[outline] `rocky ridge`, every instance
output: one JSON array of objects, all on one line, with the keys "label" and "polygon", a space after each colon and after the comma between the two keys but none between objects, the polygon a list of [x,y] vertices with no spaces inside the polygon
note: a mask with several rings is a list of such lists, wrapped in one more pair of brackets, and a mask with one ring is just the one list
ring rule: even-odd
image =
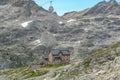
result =
[{"label": "rocky ridge", "polygon": [[65,74],[64,72],[62,76],[57,79],[60,80],[64,80],[62,79],[69,80],[74,80],[72,79],[79,80],[118,80],[120,79],[119,75],[120,75],[119,71],[120,67],[120,63],[119,58],[120,60],[120,53],[119,55],[120,49],[120,43],[117,43],[113,45],[106,49],[98,51],[89,57],[85,59],[84,60],[83,62],[78,64],[73,67],[71,67]]},{"label": "rocky ridge", "polygon": [[[84,79],[98,80],[102,79],[103,80],[115,79],[119,79],[119,48],[118,50],[119,45],[114,49],[116,50],[110,49],[109,51],[109,46],[110,46],[120,41],[120,25],[119,20],[120,22],[119,9],[119,3],[114,0],[110,0],[109,2],[103,1],[99,3],[93,7],[85,10],[81,12],[77,12],[67,13],[63,16],[62,17],[58,16],[55,14],[50,13],[46,10],[36,4],[34,1],[30,0],[24,1],[26,0],[11,0],[13,1],[7,0],[0,0],[4,2],[0,4],[0,56],[0,69],[13,68],[20,67],[28,65],[37,63],[37,65],[40,61],[40,59],[44,54],[44,50],[48,51],[52,48],[59,49],[65,49],[74,48],[74,53],[71,57],[71,61],[69,65],[58,68],[53,69],[54,73],[53,74],[49,74],[49,73],[41,77],[37,77],[34,79],[45,79],[46,76],[50,80],[52,80],[56,79],[57,80],[67,80],[73,79],[77,80],[81,79],[86,80]],[[88,56],[92,57],[97,53],[101,55],[101,53],[104,53],[104,49],[105,49],[105,53],[109,53],[108,54],[101,57],[100,56],[96,56],[91,60],[92,59]],[[91,64],[83,66],[82,62],[86,57],[88,59],[86,59]],[[16,71],[17,73],[18,71],[15,70],[12,77],[14,77]],[[111,68],[106,70],[107,65]],[[114,65],[112,64],[116,65],[114,67],[108,65]],[[9,80],[11,76],[7,75]],[[4,74],[0,79],[4,78]],[[112,69],[111,74],[109,70]],[[103,50],[99,52],[98,50]],[[31,71],[29,72],[35,72],[33,71],[29,70]],[[110,76],[106,75],[108,74],[112,76]],[[107,77],[103,76],[105,75],[109,77]],[[27,69],[22,69],[25,70]]]},{"label": "rocky ridge", "polygon": [[112,0],[108,1],[108,2],[104,0],[105,1],[102,1],[97,4],[91,8],[89,8],[85,10],[78,12],[70,12],[63,15],[64,18],[68,18],[70,16],[75,18],[79,18],[85,16],[95,16],[99,15],[104,16],[113,15],[120,15],[119,12],[120,14],[120,10],[118,9],[120,9],[120,5],[116,0]]}]

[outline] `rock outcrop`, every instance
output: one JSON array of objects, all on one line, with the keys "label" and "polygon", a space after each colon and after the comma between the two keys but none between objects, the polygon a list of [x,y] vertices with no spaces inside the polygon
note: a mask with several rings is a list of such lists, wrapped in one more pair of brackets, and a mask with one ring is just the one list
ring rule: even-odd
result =
[{"label": "rock outcrop", "polygon": [[67,17],[68,19],[70,15],[73,15],[70,17],[78,18],[76,17],[89,16],[95,16],[100,15],[104,16],[111,15],[120,15],[120,7],[119,3],[115,0],[111,0],[108,2],[106,2],[105,0],[103,1],[102,1],[97,4],[91,8],[78,12],[74,13],[74,15],[71,14],[73,14],[73,12],[67,13],[69,14],[64,14],[63,17],[66,18]]},{"label": "rock outcrop", "polygon": [[[54,76],[58,80],[74,80],[87,80],[85,79],[97,80],[101,79],[104,80],[115,79],[119,79],[119,60],[120,52],[119,45],[114,45],[112,44],[114,44],[120,41],[120,18],[119,14],[120,10],[120,6],[119,3],[114,0],[110,0],[109,2],[103,1],[99,3],[93,7],[79,12],[73,11],[75,12],[66,13],[64,16],[60,17],[55,14],[52,14],[48,11],[37,5],[34,1],[30,0],[0,0],[0,65],[0,69],[7,68],[13,68],[26,66],[32,64],[38,63],[42,55],[44,55],[44,52],[47,48],[64,49],[74,48],[74,54],[72,54],[71,63],[74,63],[67,66],[63,66],[61,69],[57,69]],[[84,64],[86,65],[81,64],[84,59],[86,59],[86,57],[89,64]],[[49,74],[51,79],[53,80],[52,74]],[[110,47],[109,48],[109,46],[113,45],[114,46]],[[95,56],[94,53],[98,53]],[[56,73],[59,73],[56,77]],[[106,75],[107,77],[103,76]]]}]

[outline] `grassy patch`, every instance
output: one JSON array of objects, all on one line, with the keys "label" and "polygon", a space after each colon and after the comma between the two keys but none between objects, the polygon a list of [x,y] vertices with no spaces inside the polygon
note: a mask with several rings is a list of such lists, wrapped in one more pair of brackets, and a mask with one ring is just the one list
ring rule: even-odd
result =
[{"label": "grassy patch", "polygon": [[58,68],[59,67],[68,65],[70,63],[63,63],[59,64],[51,64],[43,66],[42,68]]},{"label": "grassy patch", "polygon": [[73,78],[74,76],[78,76],[79,72],[79,69],[74,68],[76,69],[72,69],[66,74],[66,78],[69,79]]},{"label": "grassy patch", "polygon": [[25,79],[28,78],[40,76],[45,74],[48,73],[48,70],[38,70],[32,71],[34,70],[29,70],[23,74],[25,74]]},{"label": "grassy patch", "polygon": [[107,52],[109,52],[116,49],[116,48],[120,47],[120,42],[117,43],[111,46],[106,49],[100,50],[90,56],[83,61],[84,66],[85,68],[89,67],[89,62],[90,64],[91,60],[96,58],[102,55],[107,54],[109,53]]},{"label": "grassy patch", "polygon": [[52,77],[56,77],[57,75],[57,73],[55,71]]},{"label": "grassy patch", "polygon": [[62,71],[59,76],[60,77],[64,75],[64,71]]},{"label": "grassy patch", "polygon": [[40,76],[45,74],[48,73],[48,70],[32,70],[32,69],[28,67],[26,68],[22,68],[10,70],[2,73],[0,75],[6,75],[10,76],[8,75],[12,76],[16,76],[16,79],[18,75],[19,76],[24,79],[27,79],[28,78]]},{"label": "grassy patch", "polygon": [[0,75],[8,75],[17,74],[25,69],[25,67],[21,67],[23,68],[13,69],[0,73]]}]

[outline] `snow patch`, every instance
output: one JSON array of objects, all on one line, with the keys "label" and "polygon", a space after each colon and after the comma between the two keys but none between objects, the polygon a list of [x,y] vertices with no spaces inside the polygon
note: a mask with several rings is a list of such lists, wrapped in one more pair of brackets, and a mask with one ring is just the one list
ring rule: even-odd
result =
[{"label": "snow patch", "polygon": [[39,39],[32,42],[33,45],[37,45],[41,44],[41,40]]},{"label": "snow patch", "polygon": [[32,48],[30,49],[34,49],[39,46],[43,44],[42,43],[40,39],[38,39],[33,41],[28,45]]},{"label": "snow patch", "polygon": [[60,25],[65,24],[61,21],[59,21],[59,23]]},{"label": "snow patch", "polygon": [[67,21],[68,23],[71,22],[75,22],[77,20],[73,19],[71,19]]},{"label": "snow patch", "polygon": [[30,22],[31,24],[32,20],[28,21],[27,21],[21,24],[22,27],[25,28],[29,25]]},{"label": "snow patch", "polygon": [[53,36],[56,36],[58,34],[53,34]]},{"label": "snow patch", "polygon": [[80,44],[82,42],[80,41],[76,41],[77,44]]},{"label": "snow patch", "polygon": [[17,22],[19,20],[14,20]]},{"label": "snow patch", "polygon": [[87,32],[90,30],[87,28],[83,29]]}]

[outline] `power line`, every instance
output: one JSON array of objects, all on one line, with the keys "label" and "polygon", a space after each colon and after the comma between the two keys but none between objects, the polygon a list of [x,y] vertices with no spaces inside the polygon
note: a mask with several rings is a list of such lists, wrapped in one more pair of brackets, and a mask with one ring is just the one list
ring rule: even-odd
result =
[{"label": "power line", "polygon": [[47,1],[42,4],[40,5],[43,6],[49,3],[51,1]]},{"label": "power line", "polygon": [[52,3],[56,0],[49,0],[40,5],[43,6],[47,4],[50,3],[50,6],[52,6]]}]

